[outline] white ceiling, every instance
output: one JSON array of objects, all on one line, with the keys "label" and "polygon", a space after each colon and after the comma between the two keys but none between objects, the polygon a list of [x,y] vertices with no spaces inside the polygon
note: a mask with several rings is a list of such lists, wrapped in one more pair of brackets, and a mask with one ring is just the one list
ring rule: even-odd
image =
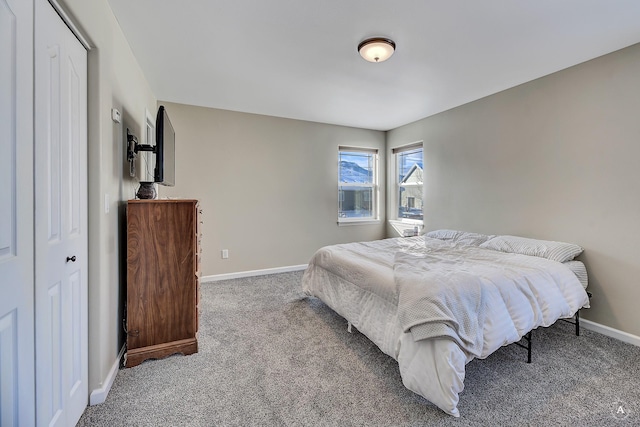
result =
[{"label": "white ceiling", "polygon": [[[388,130],[640,42],[640,0],[634,0],[200,0],[108,0],[158,100],[378,130]],[[393,39],[397,46],[395,54],[386,62],[377,64],[365,62],[356,51],[359,42],[374,35]]]}]

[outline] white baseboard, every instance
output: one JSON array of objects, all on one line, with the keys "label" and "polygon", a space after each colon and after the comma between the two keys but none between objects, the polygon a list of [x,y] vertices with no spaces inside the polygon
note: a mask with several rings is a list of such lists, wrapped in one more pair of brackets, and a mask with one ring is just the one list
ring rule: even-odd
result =
[{"label": "white baseboard", "polygon": [[91,392],[90,396],[89,405],[97,405],[103,403],[106,399],[116,377],[120,364],[120,362],[125,351],[125,347],[124,344],[119,353],[117,358],[104,381],[101,388],[95,389]]},{"label": "white baseboard", "polygon": [[609,337],[614,338],[627,343],[640,347],[640,337],[620,330],[616,329],[591,321],[581,318],[580,321],[580,325],[587,329],[597,332]]},{"label": "white baseboard", "polygon": [[232,273],[221,274],[217,275],[203,276],[200,278],[201,283],[218,281],[232,279],[250,277],[262,275],[274,274],[287,272],[298,271],[306,269],[308,264],[300,265],[290,266],[266,269]]}]

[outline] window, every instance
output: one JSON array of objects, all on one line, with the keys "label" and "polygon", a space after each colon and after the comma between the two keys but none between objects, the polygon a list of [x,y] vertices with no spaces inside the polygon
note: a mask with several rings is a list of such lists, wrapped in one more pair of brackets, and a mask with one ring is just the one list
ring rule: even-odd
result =
[{"label": "window", "polygon": [[[151,151],[143,151],[140,153],[141,169],[141,174],[139,178],[140,181],[147,181],[154,182],[154,175],[153,170],[155,163],[155,157]],[[155,127],[155,119],[148,109],[145,109],[145,144],[155,146],[156,142]]]},{"label": "window", "polygon": [[339,147],[338,180],[338,222],[354,222],[378,219],[378,185],[377,181],[378,155],[377,150],[371,149],[344,147]]},{"label": "window", "polygon": [[397,218],[401,220],[423,220],[423,150],[422,143],[398,148],[392,150],[396,161],[396,196]]}]

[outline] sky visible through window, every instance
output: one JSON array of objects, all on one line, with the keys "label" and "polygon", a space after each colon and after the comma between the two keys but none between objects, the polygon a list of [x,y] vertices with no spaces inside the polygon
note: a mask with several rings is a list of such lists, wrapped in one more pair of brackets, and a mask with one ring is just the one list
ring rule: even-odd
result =
[{"label": "sky visible through window", "polygon": [[352,153],[341,153],[341,161],[345,161],[355,163],[361,167],[366,168],[365,169],[369,167],[369,160],[371,156],[367,153],[360,154]]}]

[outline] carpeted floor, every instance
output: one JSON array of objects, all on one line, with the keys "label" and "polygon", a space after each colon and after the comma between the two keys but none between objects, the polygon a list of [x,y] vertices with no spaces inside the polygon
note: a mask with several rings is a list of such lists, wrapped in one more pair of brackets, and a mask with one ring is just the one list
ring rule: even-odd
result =
[{"label": "carpeted floor", "polygon": [[525,350],[515,346],[504,347],[485,360],[475,360],[468,364],[464,391],[460,397],[461,418],[455,419],[403,387],[396,361],[383,353],[355,329],[348,334],[345,321],[317,299],[305,297],[300,288],[302,271],[203,284],[201,288],[201,310],[198,353],[190,356],[175,355],[161,360],[150,360],[134,368],[120,370],[104,404],[87,408],[77,426],[453,426],[605,426],[640,425],[640,348],[585,330],[579,338],[573,334],[573,326],[563,322],[534,332],[533,364],[525,363]]}]

